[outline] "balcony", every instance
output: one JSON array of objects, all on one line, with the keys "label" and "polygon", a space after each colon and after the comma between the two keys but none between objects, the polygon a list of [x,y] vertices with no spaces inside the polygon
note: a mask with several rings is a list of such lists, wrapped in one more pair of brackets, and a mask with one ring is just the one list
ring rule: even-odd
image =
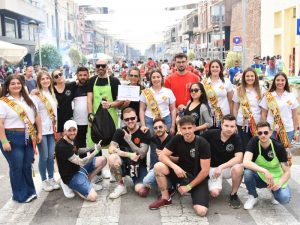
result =
[{"label": "balcony", "polygon": [[14,0],[1,0],[0,3],[0,10],[2,9],[8,11],[10,11],[23,16],[33,19],[37,21],[44,21],[46,20],[45,15],[46,15],[43,10],[38,3],[38,1],[34,1]]}]

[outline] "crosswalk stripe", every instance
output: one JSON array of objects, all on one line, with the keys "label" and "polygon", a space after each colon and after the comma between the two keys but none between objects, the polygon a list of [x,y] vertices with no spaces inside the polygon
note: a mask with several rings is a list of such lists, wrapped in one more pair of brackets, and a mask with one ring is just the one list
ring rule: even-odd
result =
[{"label": "crosswalk stripe", "polygon": [[20,224],[25,225],[29,225],[30,223],[48,195],[48,193],[43,191],[42,192],[41,184],[42,184],[41,180],[39,176],[35,176],[34,178],[34,182],[36,190],[38,197],[38,199],[28,204],[25,203],[21,204],[16,202],[11,199],[1,208],[0,213],[0,224],[11,225]]},{"label": "crosswalk stripe", "polygon": [[102,187],[103,186],[102,190],[97,192],[98,196],[96,202],[92,202],[84,201],[83,205],[76,222],[76,225],[98,224],[102,224],[117,225],[119,221],[120,208],[121,204],[121,198],[118,198],[113,200],[109,200],[108,198],[110,186],[112,186],[109,181],[109,179],[104,179],[101,183]]}]

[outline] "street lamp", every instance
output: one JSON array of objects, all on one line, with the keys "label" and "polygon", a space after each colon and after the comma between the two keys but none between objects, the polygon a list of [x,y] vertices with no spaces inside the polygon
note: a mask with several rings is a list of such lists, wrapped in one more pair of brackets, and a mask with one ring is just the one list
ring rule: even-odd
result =
[{"label": "street lamp", "polygon": [[38,22],[34,20],[30,20],[28,24],[30,25],[28,26],[33,28],[33,30],[36,29],[36,30],[38,41],[39,57],[39,64],[41,68],[42,66],[42,59],[41,54],[40,41],[39,32],[40,34],[39,24]]}]

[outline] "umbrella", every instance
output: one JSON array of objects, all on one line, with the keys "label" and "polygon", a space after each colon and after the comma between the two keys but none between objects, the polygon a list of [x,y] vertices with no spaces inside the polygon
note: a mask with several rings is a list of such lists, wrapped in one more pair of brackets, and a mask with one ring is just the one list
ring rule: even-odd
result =
[{"label": "umbrella", "polygon": [[113,58],[112,56],[102,53],[96,53],[94,54],[90,54],[85,57],[88,59],[101,59],[112,60]]},{"label": "umbrella", "polygon": [[2,41],[0,41],[0,58],[10,63],[17,63],[21,61],[23,57],[27,54],[27,49],[28,48],[17,45]]}]

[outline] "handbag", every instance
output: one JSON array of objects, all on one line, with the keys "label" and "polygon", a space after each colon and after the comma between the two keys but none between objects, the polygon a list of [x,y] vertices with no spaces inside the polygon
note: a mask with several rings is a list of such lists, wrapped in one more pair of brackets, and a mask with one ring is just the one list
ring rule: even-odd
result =
[{"label": "handbag", "polygon": [[101,145],[104,146],[109,145],[111,141],[116,130],[114,122],[108,110],[103,108],[101,104],[100,104],[94,117],[91,128],[91,138],[94,143],[98,143],[101,139],[102,140]]}]

